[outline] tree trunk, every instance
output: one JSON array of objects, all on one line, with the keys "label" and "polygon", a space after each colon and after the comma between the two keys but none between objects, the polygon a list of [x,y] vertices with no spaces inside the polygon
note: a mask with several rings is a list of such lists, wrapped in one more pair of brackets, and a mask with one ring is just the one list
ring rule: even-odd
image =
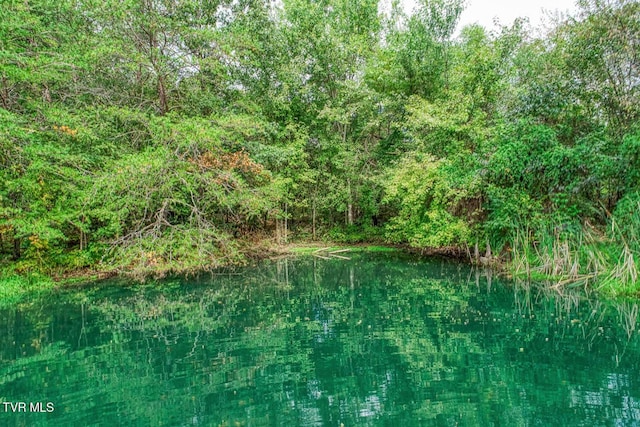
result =
[{"label": "tree trunk", "polygon": [[0,92],[0,97],[2,101],[2,106],[3,108],[8,110],[9,108],[9,95],[8,84],[7,80],[6,75],[2,74],[2,89]]},{"label": "tree trunk", "polygon": [[315,195],[312,201],[312,240],[316,241],[316,202]]},{"label": "tree trunk", "polygon": [[21,242],[19,238],[14,238],[13,253],[13,259],[14,261],[18,260],[21,256]]},{"label": "tree trunk", "polygon": [[165,115],[167,113],[168,109],[167,96],[165,86],[164,79],[160,74],[158,77],[158,88],[160,108],[160,113],[161,115]]},{"label": "tree trunk", "polygon": [[44,85],[43,88],[42,96],[43,102],[50,104],[52,101],[50,93],[50,91],[47,85]]},{"label": "tree trunk", "polygon": [[354,221],[353,206],[352,200],[352,196],[350,180],[348,182],[348,197],[349,197],[347,209],[347,225],[352,226]]},{"label": "tree trunk", "polygon": [[288,209],[288,205],[289,204],[285,203],[285,207],[284,224],[284,242],[287,243],[288,243],[288,235],[287,237],[288,229],[288,221],[287,217]]}]

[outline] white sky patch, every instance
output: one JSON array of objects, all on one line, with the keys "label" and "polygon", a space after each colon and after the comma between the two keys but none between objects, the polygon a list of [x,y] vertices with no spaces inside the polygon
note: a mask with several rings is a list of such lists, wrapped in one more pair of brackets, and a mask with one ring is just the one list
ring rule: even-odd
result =
[{"label": "white sky patch", "polygon": [[[552,16],[558,13],[575,13],[576,9],[575,4],[575,0],[467,0],[467,4],[460,21],[457,33],[463,26],[471,24],[477,23],[490,30],[497,29],[493,22],[497,19],[500,25],[510,26],[516,18],[528,17],[532,27],[538,28],[547,23],[549,14]],[[411,12],[417,4],[417,0],[400,0],[406,12]]]}]

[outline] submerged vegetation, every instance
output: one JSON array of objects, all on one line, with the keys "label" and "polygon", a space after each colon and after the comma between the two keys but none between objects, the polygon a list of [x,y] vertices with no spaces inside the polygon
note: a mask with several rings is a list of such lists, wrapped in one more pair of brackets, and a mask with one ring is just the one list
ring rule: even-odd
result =
[{"label": "submerged vegetation", "polygon": [[553,278],[556,287],[584,285],[612,293],[637,294],[640,240],[640,102],[639,95],[640,3],[630,0],[580,0],[577,15],[560,18],[540,33],[519,20],[494,32],[473,24],[455,34],[463,0],[421,0],[412,14],[405,14],[396,3],[388,11],[375,0],[285,0],[276,3],[259,0],[109,0],[100,2],[68,0],[6,0],[0,10],[0,255],[5,278],[38,274],[57,276],[79,270],[147,273],[192,271],[240,262],[247,252],[292,241],[402,244],[421,250],[443,249],[463,252],[478,263],[506,263],[517,276]]}]

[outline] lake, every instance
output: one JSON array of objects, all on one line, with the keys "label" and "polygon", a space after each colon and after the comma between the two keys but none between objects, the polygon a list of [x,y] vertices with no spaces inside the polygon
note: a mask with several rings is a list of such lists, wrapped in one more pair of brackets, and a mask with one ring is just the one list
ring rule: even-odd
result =
[{"label": "lake", "polygon": [[175,278],[141,284],[109,281],[62,292],[0,311],[0,425],[17,426],[404,426],[640,426],[640,347],[637,326],[638,305],[631,301],[604,301],[585,297],[583,293],[552,293],[535,286],[502,281],[489,272],[444,260],[426,260],[400,253],[341,253],[344,258],[326,259],[311,256],[265,261],[252,266],[188,278]]}]

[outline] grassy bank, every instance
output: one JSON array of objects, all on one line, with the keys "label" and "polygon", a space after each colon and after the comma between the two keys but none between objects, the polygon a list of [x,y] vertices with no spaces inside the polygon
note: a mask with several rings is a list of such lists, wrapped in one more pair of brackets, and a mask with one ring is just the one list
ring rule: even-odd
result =
[{"label": "grassy bank", "polygon": [[31,270],[25,271],[21,269],[22,264],[5,262],[4,268],[0,272],[0,308],[28,301],[60,288],[74,286],[113,276],[119,276],[141,282],[150,277],[159,278],[170,274],[189,275],[230,265],[241,265],[251,261],[273,257],[315,254],[320,257],[345,258],[346,253],[359,252],[392,252],[400,249],[387,246],[360,244],[352,245],[330,242],[301,242],[285,244],[277,244],[272,241],[262,240],[242,243],[236,256],[222,259],[210,264],[203,258],[199,263],[191,259],[186,264],[178,261],[164,262],[158,257],[151,259],[144,257],[125,262],[102,262],[92,266],[84,266],[74,269],[44,269],[38,272]]},{"label": "grassy bank", "polygon": [[21,275],[6,273],[0,273],[0,308],[12,306],[16,304],[23,303],[47,293],[56,288],[59,285],[50,277],[38,274]]},{"label": "grassy bank", "polygon": [[240,265],[249,261],[281,256],[312,255],[321,258],[345,259],[353,252],[382,252],[405,251],[417,253],[423,256],[453,256],[460,258],[461,254],[467,253],[470,261],[488,265],[515,279],[544,283],[551,289],[561,292],[567,289],[582,288],[609,296],[631,296],[636,297],[640,295],[639,268],[634,249],[625,239],[616,239],[592,228],[582,228],[579,232],[558,233],[554,231],[519,233],[507,244],[508,251],[474,260],[473,251],[453,247],[431,249],[361,243],[299,241],[285,244],[279,244],[270,239],[241,243],[236,256],[223,259],[209,265],[204,258],[199,263],[190,258],[190,263],[164,262],[158,257],[151,262],[146,258],[132,260],[126,263],[110,263],[102,262],[92,266],[63,270],[20,273],[15,264],[6,264],[0,275],[0,307],[25,302],[58,288],[87,283],[109,276],[120,276],[140,281],[150,277],[158,278],[170,274],[187,275],[230,265]]},{"label": "grassy bank", "polygon": [[545,281],[553,288],[560,291],[566,288],[583,287],[610,296],[632,296],[636,297],[640,295],[639,265],[635,240],[629,240],[617,235],[617,238],[584,226],[582,229],[568,233],[549,232],[537,233],[519,233],[512,243],[508,261],[505,265],[507,271],[516,278],[534,281]]}]

